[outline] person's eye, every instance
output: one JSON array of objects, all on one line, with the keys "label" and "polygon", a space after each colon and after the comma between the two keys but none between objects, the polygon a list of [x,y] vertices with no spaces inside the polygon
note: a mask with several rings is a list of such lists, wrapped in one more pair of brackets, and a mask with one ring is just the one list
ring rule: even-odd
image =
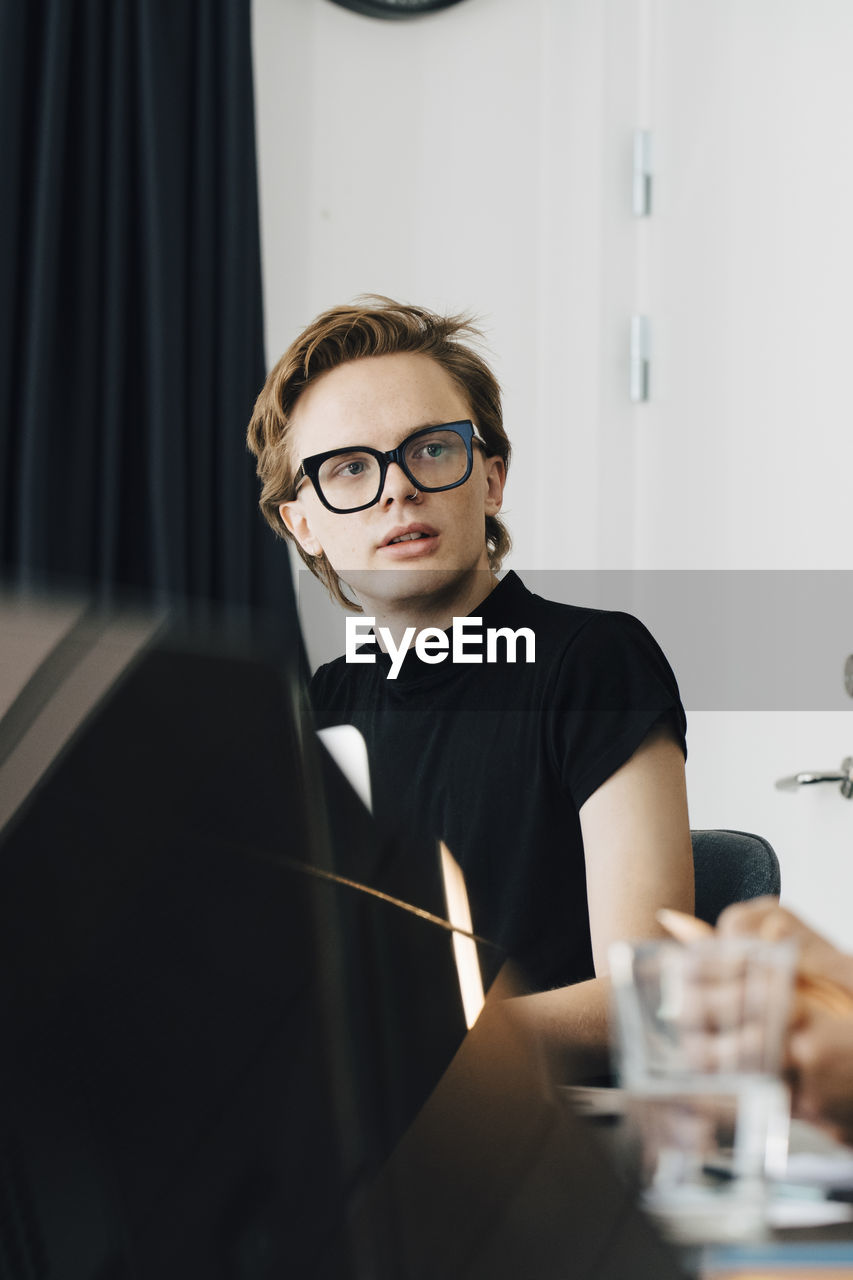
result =
[{"label": "person's eye", "polygon": [[366,469],[366,462],[362,459],[348,459],[338,464],[332,473],[333,477],[345,479],[350,478],[358,478],[362,476]]},{"label": "person's eye", "polygon": [[428,460],[436,460],[441,458],[447,451],[447,443],[439,441],[429,441],[420,444],[414,453],[413,458],[415,460],[427,459]]}]

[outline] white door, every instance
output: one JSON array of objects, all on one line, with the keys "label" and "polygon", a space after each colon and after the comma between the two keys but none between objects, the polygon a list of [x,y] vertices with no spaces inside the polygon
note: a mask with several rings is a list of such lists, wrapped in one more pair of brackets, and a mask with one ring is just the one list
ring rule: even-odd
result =
[{"label": "white door", "polygon": [[[731,608],[716,623],[726,652],[746,652],[760,687],[772,665],[779,692],[774,709],[742,687],[728,702],[700,695],[690,717],[689,783],[693,826],[733,826],[761,832],[775,845],[782,864],[783,899],[853,950],[853,803],[828,784],[785,793],[774,789],[774,779],[806,769],[834,769],[853,752],[853,701],[843,692],[842,665],[853,648],[853,573],[819,574],[853,566],[853,3],[838,0],[637,0],[644,31],[638,125],[653,131],[653,212],[637,226],[637,310],[649,315],[652,335],[650,399],[635,411],[633,521],[636,568],[696,571],[701,601],[701,570],[757,571],[744,578],[756,595],[791,602],[759,645],[749,644],[749,629]],[[810,703],[802,691],[816,682],[820,690]]]}]

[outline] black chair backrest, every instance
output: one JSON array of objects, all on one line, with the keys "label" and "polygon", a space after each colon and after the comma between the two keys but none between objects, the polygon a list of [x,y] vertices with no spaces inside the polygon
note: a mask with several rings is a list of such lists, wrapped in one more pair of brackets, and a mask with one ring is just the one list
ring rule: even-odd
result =
[{"label": "black chair backrest", "polygon": [[695,915],[713,925],[722,911],[730,903],[748,900],[766,894],[780,895],[780,870],[777,856],[768,841],[757,835],[731,830],[691,830],[695,878]]}]

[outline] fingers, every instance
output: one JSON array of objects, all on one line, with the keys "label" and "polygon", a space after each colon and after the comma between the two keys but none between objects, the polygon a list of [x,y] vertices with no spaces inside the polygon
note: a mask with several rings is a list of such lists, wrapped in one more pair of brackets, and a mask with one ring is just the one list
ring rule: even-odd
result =
[{"label": "fingers", "polygon": [[[768,1069],[766,1035],[764,1025],[754,1022],[721,1030],[699,1029],[685,1032],[682,1039],[685,1059],[691,1070],[699,1073],[742,1072],[761,1072]],[[768,1065],[771,1070],[779,1066],[774,1062]]]},{"label": "fingers", "polygon": [[792,1085],[796,1113],[804,1118],[830,1125],[848,1141],[853,1134],[853,1091],[850,1084],[853,1071],[853,1020],[839,1018],[812,1008],[804,1019],[793,1029],[788,1042],[788,1056],[792,1069]]},{"label": "fingers", "polygon": [[[818,986],[828,981],[853,991],[853,961],[793,913],[782,907],[774,897],[763,897],[751,901],[732,905],[721,914],[717,927],[718,932],[724,936],[750,936],[770,942],[792,939],[799,943],[798,976],[818,979]],[[815,996],[820,1000],[830,996],[828,991],[816,992]],[[843,1004],[839,1003],[836,1011],[844,1012]],[[853,1012],[853,1006],[847,1011]]]},{"label": "fingers", "polygon": [[792,1032],[805,1025],[813,1015],[813,1005],[806,995],[800,988],[796,987],[792,995],[789,1014],[789,1031]]},{"label": "fingers", "polygon": [[772,964],[769,954],[758,963],[753,948],[730,941],[728,946],[699,947],[684,952],[679,970],[680,985],[677,991],[674,985],[666,994],[669,1001],[668,1009],[679,1029],[685,1058],[691,1069],[699,1072],[746,1071],[752,1072],[777,1071],[788,1013],[790,990],[790,960]]},{"label": "fingers", "polygon": [[791,937],[802,937],[804,933],[813,933],[798,918],[781,906],[775,896],[767,895],[746,902],[736,903],[726,908],[720,916],[717,925],[717,931],[724,936],[753,936],[769,941],[776,941]]},{"label": "fingers", "polygon": [[798,943],[797,985],[790,1010],[784,1066],[785,1073],[791,1084],[795,1114],[829,1128],[847,1142],[853,1140],[853,1005],[853,961],[771,896],[727,907],[718,921],[717,932],[727,937],[747,936],[771,943],[791,939]]}]

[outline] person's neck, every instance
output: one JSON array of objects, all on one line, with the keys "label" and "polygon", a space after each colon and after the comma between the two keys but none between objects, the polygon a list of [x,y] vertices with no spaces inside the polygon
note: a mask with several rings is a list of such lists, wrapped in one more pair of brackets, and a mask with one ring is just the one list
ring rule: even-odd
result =
[{"label": "person's neck", "polygon": [[405,599],[392,602],[362,598],[364,613],[375,618],[375,630],[381,649],[386,649],[380,628],[389,633],[397,647],[405,640],[407,630],[413,628],[406,647],[411,647],[417,633],[428,627],[449,630],[455,617],[465,617],[473,613],[491,593],[498,584],[498,579],[492,570],[473,570],[462,580],[448,586],[447,590],[419,594]]}]

